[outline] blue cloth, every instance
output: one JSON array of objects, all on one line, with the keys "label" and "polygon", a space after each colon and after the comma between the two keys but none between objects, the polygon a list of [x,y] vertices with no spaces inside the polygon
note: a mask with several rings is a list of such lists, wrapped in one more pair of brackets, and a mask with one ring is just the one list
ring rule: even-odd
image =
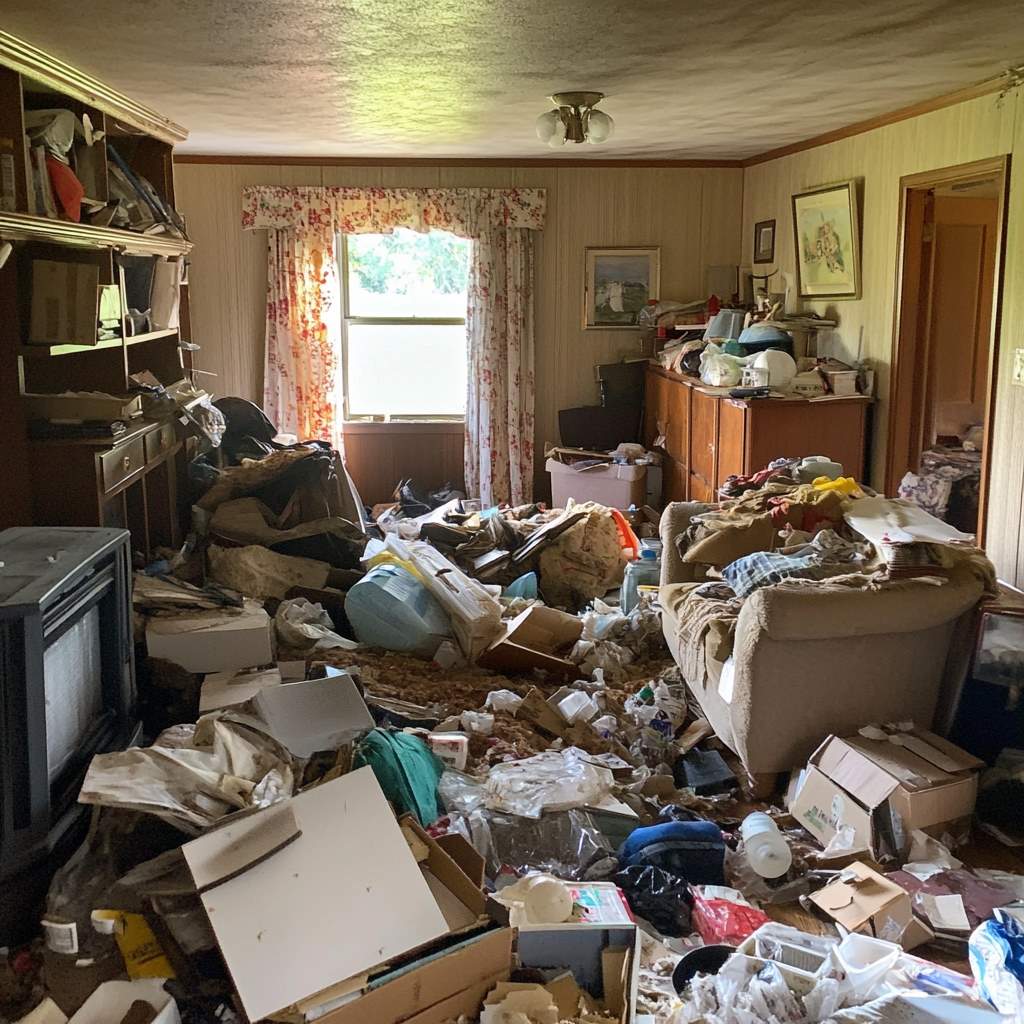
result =
[{"label": "blue cloth", "polygon": [[737,596],[744,598],[759,588],[778,583],[789,578],[821,578],[835,573],[835,567],[825,567],[819,554],[790,555],[768,552],[756,552],[740,558],[722,569],[722,575]]}]

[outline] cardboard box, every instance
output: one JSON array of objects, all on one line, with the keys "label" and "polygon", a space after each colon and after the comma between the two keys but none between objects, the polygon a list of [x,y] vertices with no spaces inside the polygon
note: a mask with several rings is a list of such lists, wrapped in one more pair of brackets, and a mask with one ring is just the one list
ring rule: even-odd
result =
[{"label": "cardboard box", "polygon": [[836,835],[840,824],[852,826],[855,834],[855,849],[869,850],[877,856],[890,850],[897,853],[909,848],[911,832],[917,828],[938,836],[972,814],[977,792],[979,760],[949,742],[925,730],[895,733],[886,739],[870,739],[860,735],[844,738],[830,736],[810,758],[802,783],[790,801],[790,814],[824,846]]},{"label": "cardboard box", "polygon": [[910,894],[900,886],[861,862],[855,862],[843,871],[840,876],[823,888],[810,895],[809,899],[848,931],[858,932],[903,945],[908,950],[929,939],[928,930],[918,924],[913,914]]},{"label": "cardboard box", "polygon": [[582,622],[578,617],[541,605],[534,605],[503,626],[503,632],[488,648],[479,659],[479,665],[509,672],[526,672],[536,669],[567,675],[577,672],[576,665],[559,654],[568,652],[580,637],[582,632]]},{"label": "cardboard box", "polygon": [[32,343],[96,345],[98,332],[100,269],[97,263],[33,260],[30,319],[28,341]]},{"label": "cardboard box", "polygon": [[246,598],[240,612],[233,609],[208,611],[171,616],[150,618],[146,630],[147,651],[150,657],[160,658],[174,662],[191,673],[208,673],[246,668],[255,665],[268,664],[274,660],[272,621],[261,604]]},{"label": "cardboard box", "polygon": [[109,981],[99,986],[85,1003],[71,1019],[69,1024],[110,1024],[123,1018],[135,1001],[146,1002],[157,1012],[152,1024],[180,1024],[181,1019],[175,1000],[163,990],[163,980],[154,978],[129,981]]},{"label": "cardboard box", "polygon": [[[424,1024],[428,1021],[454,1019],[460,1013],[475,1014],[487,993],[498,981],[507,979],[512,967],[513,928],[497,928],[461,940],[456,945],[434,952],[373,979],[365,991],[348,1003],[318,1018],[319,1024],[393,1024],[413,1020]],[[449,1007],[456,1003],[465,1006],[452,1015]]]}]

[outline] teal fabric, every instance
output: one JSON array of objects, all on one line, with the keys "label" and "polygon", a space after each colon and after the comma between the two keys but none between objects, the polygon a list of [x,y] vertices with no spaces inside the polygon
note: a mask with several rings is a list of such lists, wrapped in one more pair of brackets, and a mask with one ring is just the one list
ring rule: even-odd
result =
[{"label": "teal fabric", "polygon": [[421,739],[406,733],[389,731],[377,728],[367,734],[357,747],[353,761],[353,768],[370,766],[385,795],[399,814],[412,813],[423,827],[431,824],[441,815],[437,797],[438,782],[444,769],[442,763]]}]

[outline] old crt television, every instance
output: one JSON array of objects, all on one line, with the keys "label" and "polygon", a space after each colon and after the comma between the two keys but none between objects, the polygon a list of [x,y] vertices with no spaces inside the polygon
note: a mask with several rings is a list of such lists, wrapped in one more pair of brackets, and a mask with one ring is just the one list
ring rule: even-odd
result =
[{"label": "old crt television", "polygon": [[131,612],[131,553],[129,532],[115,528],[12,528],[0,532],[0,894],[0,946],[18,915],[10,897],[31,901],[44,893],[51,874],[70,851],[75,826],[89,810],[76,802],[81,782],[93,754],[130,745],[138,737]]}]

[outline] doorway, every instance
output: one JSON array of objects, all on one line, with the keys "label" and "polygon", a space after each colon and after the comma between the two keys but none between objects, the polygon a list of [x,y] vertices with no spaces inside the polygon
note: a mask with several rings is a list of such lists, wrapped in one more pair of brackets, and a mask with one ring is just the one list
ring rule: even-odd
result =
[{"label": "doorway", "polygon": [[1008,162],[1006,157],[901,178],[901,217],[885,492],[910,498],[951,525],[983,541],[986,497],[989,476],[991,412],[993,406]]}]

